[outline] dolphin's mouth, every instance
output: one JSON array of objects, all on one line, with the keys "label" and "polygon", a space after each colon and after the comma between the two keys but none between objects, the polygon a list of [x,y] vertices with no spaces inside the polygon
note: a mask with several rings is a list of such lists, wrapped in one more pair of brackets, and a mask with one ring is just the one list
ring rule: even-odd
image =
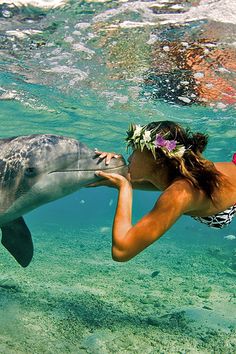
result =
[{"label": "dolphin's mouth", "polygon": [[60,173],[65,172],[63,173],[70,172],[85,172],[89,171],[93,172],[98,171],[111,171],[118,170],[123,167],[127,167],[127,165],[125,164],[115,167],[111,168],[108,167],[107,169],[102,168],[92,169],[72,169],[60,170],[56,170],[49,172],[49,174],[54,173]]}]

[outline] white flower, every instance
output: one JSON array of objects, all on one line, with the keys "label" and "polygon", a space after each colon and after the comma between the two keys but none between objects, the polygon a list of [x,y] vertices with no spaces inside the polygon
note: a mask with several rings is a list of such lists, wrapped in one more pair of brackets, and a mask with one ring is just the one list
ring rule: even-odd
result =
[{"label": "white flower", "polygon": [[186,150],[184,146],[180,146],[176,152],[174,152],[174,155],[181,158],[183,155],[185,151]]},{"label": "white flower", "polygon": [[142,130],[142,126],[140,125],[135,125],[135,129],[133,134],[132,139],[135,139],[136,137],[140,137],[141,132]]},{"label": "white flower", "polygon": [[143,140],[146,144],[147,143],[151,141],[151,131],[145,130],[144,134],[143,135]]}]

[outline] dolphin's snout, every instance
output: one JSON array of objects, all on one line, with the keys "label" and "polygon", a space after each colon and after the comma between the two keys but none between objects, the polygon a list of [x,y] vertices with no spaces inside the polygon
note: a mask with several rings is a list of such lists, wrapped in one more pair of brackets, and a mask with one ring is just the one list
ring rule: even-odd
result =
[{"label": "dolphin's snout", "polygon": [[98,161],[96,170],[100,170],[106,172],[112,172],[120,174],[126,176],[128,172],[128,168],[125,160],[123,156],[122,155],[116,158],[112,158],[109,164],[108,165],[105,163],[105,159]]}]

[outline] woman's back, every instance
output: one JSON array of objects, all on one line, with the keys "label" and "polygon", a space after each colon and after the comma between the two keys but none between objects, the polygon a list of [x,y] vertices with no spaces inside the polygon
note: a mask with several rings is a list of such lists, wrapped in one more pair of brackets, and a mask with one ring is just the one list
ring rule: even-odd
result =
[{"label": "woman's back", "polygon": [[222,206],[224,209],[224,206],[228,207],[233,205],[236,204],[236,164],[233,162],[216,162],[218,163],[214,163],[214,164],[216,168],[222,175],[226,176],[226,183],[223,182],[222,187],[222,192],[221,190],[218,194],[216,190],[216,197],[220,205],[222,202]]},{"label": "woman's back", "polygon": [[211,201],[209,198],[205,197],[203,193],[198,191],[197,193],[198,199],[197,197],[196,209],[186,214],[193,216],[196,220],[206,224],[211,227],[221,228],[225,226],[231,222],[236,211],[236,166],[235,162],[218,162],[214,164],[217,171],[221,173],[223,177],[222,182],[218,188],[216,188]]}]

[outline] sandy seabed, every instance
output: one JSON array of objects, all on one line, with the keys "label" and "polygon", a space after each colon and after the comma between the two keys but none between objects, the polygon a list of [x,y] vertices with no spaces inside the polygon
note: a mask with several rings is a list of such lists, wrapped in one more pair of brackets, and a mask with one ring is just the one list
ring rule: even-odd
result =
[{"label": "sandy seabed", "polygon": [[194,243],[187,244],[181,238],[178,243],[171,237],[165,237],[134,259],[126,263],[117,263],[112,260],[110,254],[110,228],[93,226],[76,230],[64,230],[56,227],[34,231],[35,256],[31,265],[25,269],[21,268],[2,247],[0,253],[0,353],[7,354],[51,354],[64,353],[84,354],[135,353],[139,354],[158,353],[236,353],[236,296],[234,260],[236,255],[236,240],[228,241],[224,247]]}]

